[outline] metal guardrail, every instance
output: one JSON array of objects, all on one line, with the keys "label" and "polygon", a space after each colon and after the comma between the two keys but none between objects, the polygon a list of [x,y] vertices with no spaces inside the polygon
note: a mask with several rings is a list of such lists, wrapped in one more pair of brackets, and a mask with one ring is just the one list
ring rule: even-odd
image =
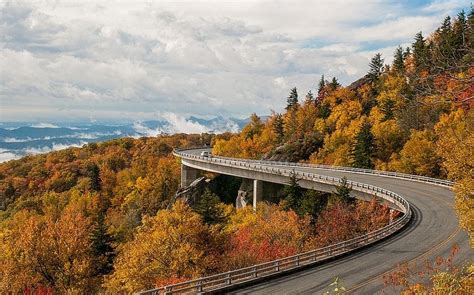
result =
[{"label": "metal guardrail", "polygon": [[[404,214],[401,218],[382,228],[348,240],[325,247],[259,264],[171,285],[163,287],[140,292],[137,294],[170,294],[197,293],[217,291],[237,285],[299,268],[324,261],[372,244],[393,234],[400,230],[410,221],[412,214],[409,203],[404,198],[397,194],[380,187],[353,181],[348,181],[349,185],[355,190],[371,194],[397,205]],[[269,167],[269,163],[273,166],[285,166],[292,167],[296,166],[313,167],[313,165],[266,161],[247,160],[218,157],[206,157],[185,153],[185,150],[176,150],[172,152],[177,156],[187,159],[215,163],[222,165],[280,175],[289,176],[294,173],[301,179],[336,185],[342,183],[339,178],[298,171],[291,169]],[[378,174],[379,173],[364,172],[372,170],[348,168],[344,171],[352,171],[360,173]],[[431,178],[425,178],[430,182],[434,183]],[[335,166],[326,166],[333,170]]]},{"label": "metal guardrail", "polygon": [[[257,160],[225,157],[213,156],[213,158],[218,158],[232,160],[237,161],[257,163],[264,165],[298,167],[312,168],[329,170],[338,171],[345,171],[355,173],[366,174],[370,174],[390,177],[397,178],[409,179],[413,181],[417,181],[435,184],[448,187],[452,187],[454,184],[454,182],[447,180],[434,178],[423,176],[390,171],[375,170],[369,169],[338,166],[318,164],[299,163],[293,162],[274,161],[268,160]],[[175,156],[176,155],[182,156],[184,151],[190,150],[201,149],[205,148],[187,148],[185,149],[181,149],[174,151]]]}]

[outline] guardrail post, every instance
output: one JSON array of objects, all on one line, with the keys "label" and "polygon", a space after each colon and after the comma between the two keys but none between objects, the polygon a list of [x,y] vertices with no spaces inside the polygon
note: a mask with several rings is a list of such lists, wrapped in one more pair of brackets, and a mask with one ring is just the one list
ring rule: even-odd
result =
[{"label": "guardrail post", "polygon": [[276,261],[275,264],[276,265],[275,270],[276,271],[278,272],[280,270],[279,261]]},{"label": "guardrail post", "polygon": [[300,262],[299,260],[300,260],[298,255],[297,257],[296,255],[296,266],[299,266]]},{"label": "guardrail post", "polygon": [[198,282],[197,287],[197,291],[200,292],[202,292],[202,280],[201,280],[199,281]]},{"label": "guardrail post", "polygon": [[253,277],[256,278],[257,276],[257,268],[255,267],[253,267]]},{"label": "guardrail post", "polygon": [[172,287],[165,287],[165,295],[172,295]]}]

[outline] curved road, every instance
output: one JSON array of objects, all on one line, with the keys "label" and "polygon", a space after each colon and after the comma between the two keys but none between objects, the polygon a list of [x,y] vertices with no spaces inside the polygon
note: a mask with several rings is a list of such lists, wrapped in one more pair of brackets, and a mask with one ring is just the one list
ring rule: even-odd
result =
[{"label": "curved road", "polygon": [[[303,167],[287,167],[299,171],[337,177],[346,177],[350,180],[382,187],[399,194],[411,203],[413,214],[413,219],[401,232],[386,240],[363,250],[339,259],[285,276],[256,284],[233,292],[235,294],[322,294],[337,275],[343,284],[352,294],[373,294],[384,289],[383,274],[392,270],[400,263],[408,261],[422,265],[426,259],[431,261],[438,256],[448,256],[453,245],[457,244],[461,248],[454,261],[458,263],[469,258],[473,259],[473,252],[470,247],[467,234],[458,228],[458,221],[453,207],[454,201],[454,195],[449,188],[427,183],[416,182],[409,180],[369,174],[363,174],[346,171],[336,171],[327,169]],[[385,293],[398,293],[392,288],[384,288]],[[201,150],[185,151],[194,155],[199,154]],[[272,166],[271,161],[267,165]]]}]

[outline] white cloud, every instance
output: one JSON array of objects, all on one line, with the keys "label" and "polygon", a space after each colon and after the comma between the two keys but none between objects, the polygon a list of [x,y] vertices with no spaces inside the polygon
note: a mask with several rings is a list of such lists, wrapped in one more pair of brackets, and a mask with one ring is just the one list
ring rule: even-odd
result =
[{"label": "white cloud", "polygon": [[52,143],[52,147],[48,147],[46,146],[38,148],[32,147],[27,148],[21,151],[24,153],[27,154],[32,154],[32,155],[44,153],[61,150],[73,147],[81,147],[88,142],[84,141],[79,142],[81,143],[75,144],[64,144]]},{"label": "white cloud", "polygon": [[41,123],[38,123],[31,125],[31,127],[36,128],[58,128],[60,127],[54,124],[48,123],[39,122]]},{"label": "white cloud", "polygon": [[303,92],[315,87],[320,75],[337,76],[345,85],[365,74],[371,54],[411,41],[417,31],[429,32],[440,23],[445,15],[464,5],[461,1],[434,2],[416,10],[394,1],[328,1],[297,0],[293,1],[174,1],[92,1],[66,2],[45,0],[29,2],[0,2],[0,84],[1,116],[3,120],[13,121],[78,120],[101,120],[105,118],[125,118],[133,121],[154,118],[158,114],[177,114],[172,118],[176,130],[188,129],[199,131],[203,129],[180,119],[190,114],[201,116],[218,115],[243,117],[254,111],[266,115],[271,109],[282,110],[289,88],[295,86]]},{"label": "white cloud", "polygon": [[1,149],[0,150],[0,163],[3,162],[11,160],[20,158],[21,156],[5,150]]}]

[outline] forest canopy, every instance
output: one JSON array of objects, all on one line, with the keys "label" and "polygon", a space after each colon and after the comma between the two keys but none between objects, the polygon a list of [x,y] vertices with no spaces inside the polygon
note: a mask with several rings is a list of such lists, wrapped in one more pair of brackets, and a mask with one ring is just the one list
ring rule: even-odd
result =
[{"label": "forest canopy", "polygon": [[171,154],[174,148],[212,144],[214,155],[259,159],[283,160],[387,170],[455,180],[456,206],[461,226],[474,236],[474,113],[472,109],[474,90],[474,14],[472,10],[445,19],[437,30],[428,36],[418,33],[409,47],[395,49],[393,63],[385,64],[382,54],[376,54],[370,61],[368,74],[345,88],[336,79],[315,78],[315,87],[302,96],[297,88],[290,88],[284,113],[273,112],[266,121],[252,113],[249,123],[238,133],[188,135],[180,134],[137,139],[125,138],[23,158],[0,164],[0,290],[23,292],[45,288],[58,293],[136,292],[143,289],[170,284],[204,275],[259,263],[348,239],[386,225],[392,217],[389,209],[373,200],[369,202],[357,201],[348,197],[350,188],[342,186],[332,194],[301,189],[296,179],[290,180],[278,202],[263,202],[255,213],[250,206],[236,211],[225,192],[231,186],[214,175],[206,175],[213,179],[196,204],[173,200],[180,183],[180,161]]}]

